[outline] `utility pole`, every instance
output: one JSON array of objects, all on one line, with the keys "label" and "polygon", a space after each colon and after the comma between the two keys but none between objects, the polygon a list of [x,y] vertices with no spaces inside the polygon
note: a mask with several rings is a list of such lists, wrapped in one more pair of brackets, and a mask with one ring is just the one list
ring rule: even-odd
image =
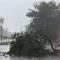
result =
[{"label": "utility pole", "polygon": [[2,45],[3,35],[3,22],[4,18],[0,17],[0,22],[1,34],[1,43]]}]

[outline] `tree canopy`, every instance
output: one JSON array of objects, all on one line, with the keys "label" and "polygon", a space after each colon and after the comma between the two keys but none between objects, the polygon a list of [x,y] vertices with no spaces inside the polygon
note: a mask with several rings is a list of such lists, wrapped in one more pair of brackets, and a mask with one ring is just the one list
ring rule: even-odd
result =
[{"label": "tree canopy", "polygon": [[60,9],[59,11],[60,7],[59,9],[59,4],[57,4],[53,1],[49,1],[51,2],[46,3],[48,2],[42,2],[38,4],[35,4],[34,7],[36,9],[32,10],[34,9],[30,9],[30,12],[27,13],[27,16],[31,18],[31,21],[28,27],[28,30],[29,32],[37,30],[37,29],[41,31],[41,33],[42,33],[49,37],[49,39],[53,40],[57,40],[56,39],[58,32],[60,32],[60,26],[59,28],[60,24]]},{"label": "tree canopy", "polygon": [[[31,17],[31,22],[30,23],[27,27],[25,32],[23,33],[24,32],[20,33],[16,33],[12,35],[12,38],[16,40],[17,41],[13,42],[15,41],[11,42],[10,53],[11,54],[19,55],[30,56],[40,56],[45,55],[47,50],[44,48],[47,46],[45,46],[47,42],[47,41],[51,43],[50,44],[53,50],[55,51],[54,47],[53,46],[51,41],[55,41],[57,37],[57,35],[60,31],[60,26],[59,28],[60,24],[60,6],[59,8],[60,4],[60,3],[58,4],[57,4],[53,1],[49,1],[51,2],[46,3],[48,2],[42,2],[34,5],[34,9],[35,7],[34,11],[33,9],[30,9],[30,12],[27,13],[27,15],[30,19]],[[50,53],[49,50],[48,52]]]}]

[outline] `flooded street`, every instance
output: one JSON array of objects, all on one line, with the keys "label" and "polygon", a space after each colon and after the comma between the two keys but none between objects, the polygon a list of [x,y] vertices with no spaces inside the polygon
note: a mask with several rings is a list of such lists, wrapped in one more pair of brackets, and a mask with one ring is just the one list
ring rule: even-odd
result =
[{"label": "flooded street", "polygon": [[6,55],[8,56],[2,55],[1,56],[1,52],[8,52],[10,47],[9,45],[0,45],[0,60],[60,60],[60,57],[50,56],[42,58],[32,58],[22,57],[12,56]]}]

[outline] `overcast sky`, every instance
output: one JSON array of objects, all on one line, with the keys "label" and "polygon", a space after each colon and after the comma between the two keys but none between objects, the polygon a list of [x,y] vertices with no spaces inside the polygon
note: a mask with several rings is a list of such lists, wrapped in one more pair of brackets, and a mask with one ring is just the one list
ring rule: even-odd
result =
[{"label": "overcast sky", "polygon": [[[5,29],[6,27],[9,32],[19,32],[25,30],[25,24],[26,26],[29,22],[29,20],[26,16],[26,13],[29,11],[27,10],[33,7],[33,3],[36,2],[44,0],[1,0],[0,1],[0,17],[4,17],[5,19],[4,23],[5,21],[4,26]],[[51,0],[45,0],[43,1],[50,1]],[[55,0],[58,1],[60,0]]]}]

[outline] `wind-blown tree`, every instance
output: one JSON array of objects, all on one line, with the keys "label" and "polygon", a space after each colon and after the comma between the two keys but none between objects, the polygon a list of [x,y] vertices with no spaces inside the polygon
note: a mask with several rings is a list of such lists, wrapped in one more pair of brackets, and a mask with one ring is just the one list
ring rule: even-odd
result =
[{"label": "wind-blown tree", "polygon": [[[46,42],[41,40],[40,42],[37,38],[38,36],[38,32],[37,31],[32,33],[27,32],[21,33],[17,33],[13,34],[12,38],[16,40],[14,41],[12,41],[11,44],[10,51],[9,52],[12,56],[12,54],[17,55],[18,55],[21,56],[19,55],[24,56],[42,56],[46,55],[46,51],[44,45],[42,44],[46,44],[44,43]],[[37,35],[36,36],[36,34],[37,34]]]},{"label": "wind-blown tree", "polygon": [[[24,46],[22,50],[22,54],[27,54],[27,56],[41,56],[45,55],[46,51],[45,49],[45,45],[44,45],[46,41],[42,41],[43,39],[43,35],[42,38],[40,38],[38,32],[36,31],[31,33],[27,32],[25,33],[24,40]],[[38,40],[41,39],[40,41]]]},{"label": "wind-blown tree", "polygon": [[[59,9],[59,4],[57,4],[53,1],[51,1],[47,3],[46,2],[38,3],[40,4],[35,4],[34,7],[36,9],[32,10],[34,9],[30,9],[30,12],[27,13],[27,16],[31,18],[31,21],[28,27],[27,26],[27,31],[31,33],[31,32],[35,32],[36,30],[39,31],[40,35],[39,37],[42,35],[47,38],[50,43],[53,50],[54,50],[53,46],[51,42],[52,41],[56,41],[57,35],[60,29],[59,27],[60,25],[60,9],[59,11],[60,7]],[[45,40],[46,42],[46,39]]]},{"label": "wind-blown tree", "polygon": [[55,41],[58,33],[59,31],[60,33],[60,27],[59,29],[60,23],[60,12],[59,7],[60,9],[59,4],[55,5],[57,4],[53,1],[51,1],[47,3],[45,2],[44,2],[37,4],[34,5],[35,9],[34,10],[30,9],[30,12],[27,13],[27,16],[31,18],[31,22],[30,23],[27,27],[25,32],[23,33],[24,32],[18,33],[16,33],[12,35],[12,38],[15,39],[15,43],[14,41],[12,42],[11,43],[10,53],[12,54],[24,56],[41,56],[46,54],[47,53],[45,49],[45,45],[47,42],[47,40],[50,44],[54,52],[55,50],[52,44],[53,41]]}]

